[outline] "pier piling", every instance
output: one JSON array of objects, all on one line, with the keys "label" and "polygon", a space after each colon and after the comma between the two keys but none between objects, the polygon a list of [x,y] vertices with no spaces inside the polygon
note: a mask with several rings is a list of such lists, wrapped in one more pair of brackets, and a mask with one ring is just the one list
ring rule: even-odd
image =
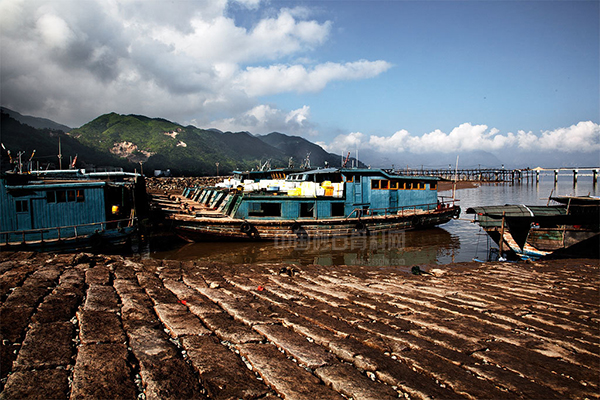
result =
[{"label": "pier piling", "polygon": [[502,168],[494,169],[489,168],[485,169],[478,168],[472,169],[460,169],[452,170],[451,168],[443,169],[428,169],[421,167],[413,169],[407,167],[400,170],[390,170],[390,172],[410,176],[417,175],[434,176],[449,180],[462,180],[486,182],[510,182],[519,184],[524,183],[529,184],[534,182],[539,185],[542,173],[549,176],[553,171],[554,180],[554,184],[557,185],[560,172],[572,171],[573,175],[573,183],[576,184],[579,177],[579,172],[583,172],[583,176],[590,176],[588,172],[592,171],[594,185],[597,184],[600,168],[574,168],[572,167],[524,169],[506,169]]}]

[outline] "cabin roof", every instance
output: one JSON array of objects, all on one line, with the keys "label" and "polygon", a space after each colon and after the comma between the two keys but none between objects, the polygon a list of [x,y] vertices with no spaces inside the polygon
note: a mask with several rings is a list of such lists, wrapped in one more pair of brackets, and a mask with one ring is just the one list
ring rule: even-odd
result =
[{"label": "cabin roof", "polygon": [[486,216],[492,218],[502,218],[503,215],[509,218],[522,217],[531,218],[529,217],[551,216],[562,215],[566,214],[566,210],[564,206],[537,206],[515,205],[495,205],[491,206],[471,207],[466,210],[466,214],[474,214],[482,216]]},{"label": "cabin roof", "polygon": [[398,179],[417,180],[424,181],[422,180],[431,181],[437,181],[440,179],[438,177],[418,175],[407,175],[393,174],[381,169],[373,169],[364,168],[360,169],[341,169],[340,171],[345,174],[358,174],[366,176],[381,176],[385,177],[389,179]]},{"label": "cabin roof", "polygon": [[330,174],[340,173],[348,175],[350,174],[354,175],[371,176],[378,176],[390,179],[400,179],[417,180],[438,181],[439,177],[403,175],[392,174],[380,169],[369,169],[367,168],[355,169],[325,168],[299,172],[297,174],[307,175]]}]

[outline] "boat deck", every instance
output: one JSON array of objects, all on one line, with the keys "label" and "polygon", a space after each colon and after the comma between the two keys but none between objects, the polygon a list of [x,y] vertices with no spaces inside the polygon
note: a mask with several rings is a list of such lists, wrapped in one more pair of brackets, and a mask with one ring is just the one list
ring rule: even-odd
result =
[{"label": "boat deck", "polygon": [[[194,221],[192,220],[202,221],[206,219],[223,218],[227,219],[233,222],[241,223],[246,220],[233,218],[203,203],[190,199],[180,194],[172,194],[168,195],[153,194],[151,201],[161,209],[169,218],[187,221]],[[370,216],[371,219],[384,221],[387,219],[399,216],[410,216],[427,214],[428,212],[421,209],[409,207],[400,211],[398,214],[390,213],[383,215]],[[349,218],[343,217],[338,218],[327,218],[327,220],[333,223],[347,220]],[[297,220],[276,219],[277,223],[292,223]],[[306,218],[307,221],[312,218]]]},{"label": "boat deck", "polygon": [[493,399],[571,399],[598,398],[600,387],[599,325],[600,279],[598,260],[569,260],[526,263],[475,263],[420,267],[430,274],[414,275],[406,268],[374,268],[343,266],[240,265],[132,259],[84,254],[0,253],[1,398],[201,398],[388,399],[396,398]]}]

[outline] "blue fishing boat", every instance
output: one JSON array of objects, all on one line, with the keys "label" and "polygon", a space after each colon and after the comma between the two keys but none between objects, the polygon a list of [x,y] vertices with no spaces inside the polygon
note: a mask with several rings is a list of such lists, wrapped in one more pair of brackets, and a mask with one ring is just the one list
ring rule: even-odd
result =
[{"label": "blue fishing boat", "polygon": [[28,249],[47,251],[87,250],[94,251],[109,251],[126,244],[136,229],[136,194],[139,202],[145,195],[145,186],[139,175],[120,171],[110,172],[86,172],[81,170],[35,171],[24,174],[7,173],[0,177],[0,247],[1,251]]},{"label": "blue fishing boat", "polygon": [[356,169],[326,168],[287,174],[285,179],[228,179],[217,187],[187,187],[179,197],[162,203],[162,208],[178,235],[189,241],[224,240],[291,240],[365,235],[437,226],[459,216],[460,208],[451,200],[438,198],[437,186],[438,178],[422,176],[405,176],[378,169]]},{"label": "blue fishing boat", "polygon": [[500,205],[473,207],[467,209],[465,213],[474,215],[474,221],[479,224],[499,247],[500,256],[511,259],[534,260],[543,257],[583,257],[598,258],[600,246],[600,197],[589,196],[560,196],[550,197],[547,206],[525,205]]}]

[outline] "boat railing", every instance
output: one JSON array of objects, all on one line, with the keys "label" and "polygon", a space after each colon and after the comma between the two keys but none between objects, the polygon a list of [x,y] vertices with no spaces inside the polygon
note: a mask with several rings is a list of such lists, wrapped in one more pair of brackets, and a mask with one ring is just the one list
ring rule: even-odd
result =
[{"label": "boat railing", "polygon": [[398,216],[412,215],[450,207],[449,203],[442,208],[440,203],[427,203],[425,204],[419,204],[407,206],[380,208],[372,208],[366,209],[360,208],[356,208],[345,218],[353,218],[351,217],[359,218],[363,216],[384,215],[400,215]]},{"label": "boat railing", "polygon": [[12,243],[20,241],[21,244],[26,244],[29,242],[38,242],[42,243],[46,240],[78,239],[82,237],[86,237],[92,234],[114,229],[120,230],[124,228],[133,226],[136,217],[131,218],[66,226],[25,230],[10,231],[0,232],[1,237],[4,244],[8,245]]}]

